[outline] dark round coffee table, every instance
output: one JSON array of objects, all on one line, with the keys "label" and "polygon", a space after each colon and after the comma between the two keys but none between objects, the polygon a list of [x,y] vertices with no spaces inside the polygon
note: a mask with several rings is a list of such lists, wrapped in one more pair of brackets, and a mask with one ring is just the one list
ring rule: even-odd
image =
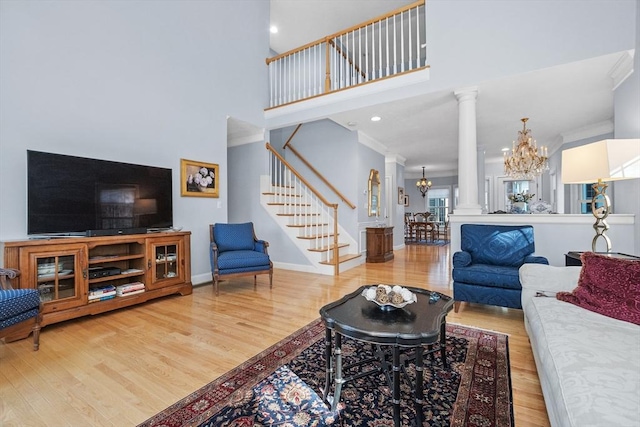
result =
[{"label": "dark round coffee table", "polygon": [[[443,364],[446,368],[446,317],[453,307],[453,298],[424,289],[406,287],[417,296],[417,302],[409,304],[402,308],[386,310],[362,296],[363,289],[374,285],[364,286],[340,299],[321,308],[320,313],[326,328],[325,346],[326,364],[326,380],[323,394],[326,402],[331,404],[332,410],[336,410],[343,384],[366,375],[384,372],[392,390],[393,415],[395,427],[400,425],[400,348],[410,348],[415,350],[416,377],[414,387],[414,401],[418,420],[417,424],[422,426],[423,382],[423,368],[424,346],[428,346],[428,353],[440,351]],[[392,356],[391,366],[380,350],[370,360],[380,361],[379,368],[360,372],[347,378],[343,377],[343,363],[341,351],[342,336],[359,340],[382,347],[387,346],[391,348]],[[332,399],[329,395],[332,383],[335,387]],[[434,343],[439,343],[438,348],[432,349]]]}]

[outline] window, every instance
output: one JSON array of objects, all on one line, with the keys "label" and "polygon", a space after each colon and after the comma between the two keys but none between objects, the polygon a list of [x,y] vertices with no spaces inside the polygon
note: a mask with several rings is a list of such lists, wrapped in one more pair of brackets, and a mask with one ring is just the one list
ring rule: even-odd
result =
[{"label": "window", "polygon": [[[579,192],[580,196],[578,201],[581,214],[589,214],[593,212],[592,202],[595,191],[592,186],[595,184],[590,183],[588,184],[579,184]],[[597,199],[596,208],[604,206],[604,203],[602,203],[602,195]]]},{"label": "window", "polygon": [[446,222],[448,218],[449,208],[449,189],[431,189],[428,194],[428,211],[433,215],[431,218],[432,221],[442,223]]}]

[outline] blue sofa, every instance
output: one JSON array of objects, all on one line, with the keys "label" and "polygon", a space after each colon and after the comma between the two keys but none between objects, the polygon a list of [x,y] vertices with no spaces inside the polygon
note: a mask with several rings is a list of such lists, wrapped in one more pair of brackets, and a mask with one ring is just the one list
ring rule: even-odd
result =
[{"label": "blue sofa", "polygon": [[458,312],[461,302],[477,303],[512,308],[522,308],[521,301],[521,292],[522,288],[519,278],[519,268],[526,263],[548,264],[547,258],[533,255],[535,248],[533,227],[529,225],[513,226],[468,224],[462,224],[461,229],[461,251],[454,253],[453,258],[453,290],[455,303],[453,311]]}]

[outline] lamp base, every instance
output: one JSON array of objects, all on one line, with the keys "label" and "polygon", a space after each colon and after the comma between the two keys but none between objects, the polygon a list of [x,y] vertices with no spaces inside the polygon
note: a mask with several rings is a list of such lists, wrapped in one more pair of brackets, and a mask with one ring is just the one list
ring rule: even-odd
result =
[{"label": "lamp base", "polygon": [[[592,209],[592,213],[596,219],[593,227],[596,233],[592,241],[592,251],[597,252],[596,248],[597,246],[597,242],[601,237],[605,242],[606,248],[606,252],[611,252],[611,242],[609,238],[605,233],[609,228],[606,219],[610,212],[610,200],[606,192],[608,184],[599,179],[597,183],[593,184],[594,195],[593,195],[591,207]],[[602,205],[600,208],[596,208],[599,197]]]}]

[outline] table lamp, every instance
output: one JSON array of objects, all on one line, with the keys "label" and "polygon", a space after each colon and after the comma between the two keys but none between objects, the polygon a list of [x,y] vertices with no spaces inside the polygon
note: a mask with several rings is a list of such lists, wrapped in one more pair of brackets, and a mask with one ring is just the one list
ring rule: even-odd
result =
[{"label": "table lamp", "polygon": [[[607,253],[611,251],[611,241],[605,233],[609,228],[606,219],[610,212],[610,200],[606,192],[608,186],[606,182],[627,179],[640,178],[640,139],[608,139],[565,150],[562,153],[562,183],[567,184],[582,184],[593,183],[594,194],[592,200],[592,212],[596,220],[593,226],[596,233],[592,241],[592,251],[596,253],[596,245],[599,238],[605,239]],[[601,207],[596,207],[599,202]]]}]

